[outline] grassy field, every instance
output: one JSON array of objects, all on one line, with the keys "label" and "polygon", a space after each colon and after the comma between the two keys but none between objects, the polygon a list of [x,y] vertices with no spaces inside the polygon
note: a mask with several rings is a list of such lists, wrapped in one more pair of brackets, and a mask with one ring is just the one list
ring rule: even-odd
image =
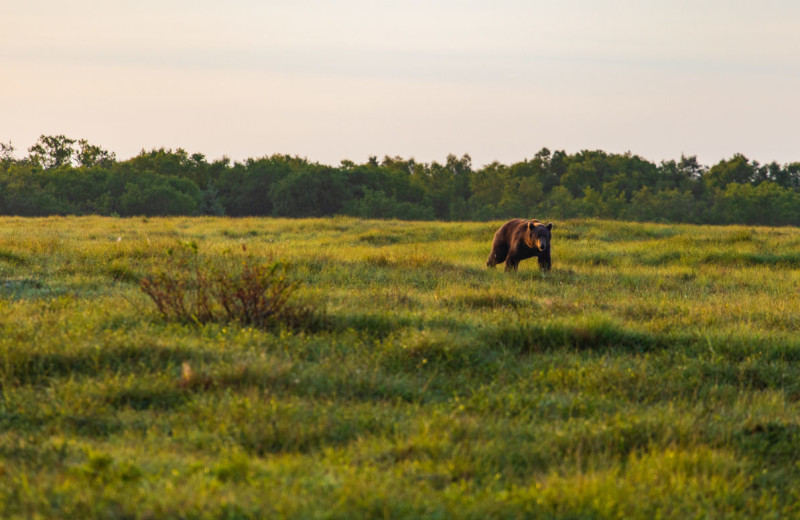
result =
[{"label": "grassy field", "polygon": [[[589,220],[557,222],[553,234],[553,271],[544,274],[528,259],[515,275],[484,268],[492,236],[499,223],[423,223],[364,221],[342,218],[311,220],[227,219],[1,218],[0,237],[0,518],[777,518],[800,517],[800,229],[786,228],[713,227],[637,224]],[[286,260],[289,275],[303,282],[301,297],[316,303],[325,318],[307,328],[266,330],[225,322],[202,325],[165,321],[138,285],[141,277],[165,265],[166,251],[192,241],[207,259],[250,257]]]}]

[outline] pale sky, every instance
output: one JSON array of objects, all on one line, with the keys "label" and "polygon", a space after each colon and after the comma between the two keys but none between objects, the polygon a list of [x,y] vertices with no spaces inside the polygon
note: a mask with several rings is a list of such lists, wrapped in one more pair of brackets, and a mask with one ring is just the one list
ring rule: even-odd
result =
[{"label": "pale sky", "polygon": [[508,163],[531,157],[544,146],[573,153],[585,149],[635,153],[655,162],[693,154],[707,166],[738,152],[761,162],[800,162],[800,0],[485,0],[344,0],[340,1],[172,0],[0,0],[0,142],[12,141],[20,158],[41,134],[61,134],[95,143],[126,159],[147,148],[181,148],[215,159],[225,155],[236,160],[285,152],[336,166],[343,158],[363,163],[371,155],[443,161],[449,153],[470,154],[476,167],[497,160]]}]

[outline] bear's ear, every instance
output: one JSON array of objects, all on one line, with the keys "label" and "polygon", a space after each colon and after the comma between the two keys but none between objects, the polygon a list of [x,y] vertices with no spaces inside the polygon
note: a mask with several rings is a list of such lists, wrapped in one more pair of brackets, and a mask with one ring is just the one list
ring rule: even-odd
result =
[{"label": "bear's ear", "polygon": [[553,226],[553,223],[551,222],[549,222],[546,226],[548,230],[552,230]]},{"label": "bear's ear", "polygon": [[535,225],[534,224],[532,221],[529,221],[527,226],[529,230],[533,230]]}]

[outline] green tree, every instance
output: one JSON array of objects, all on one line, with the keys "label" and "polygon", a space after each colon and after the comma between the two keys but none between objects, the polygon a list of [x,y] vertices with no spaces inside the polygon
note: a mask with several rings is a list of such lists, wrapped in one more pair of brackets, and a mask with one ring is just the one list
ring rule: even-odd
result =
[{"label": "green tree", "polygon": [[601,194],[591,186],[587,186],[584,190],[584,195],[582,199],[583,207],[583,211],[589,216],[599,217],[603,216],[603,200]]},{"label": "green tree", "polygon": [[384,219],[395,218],[409,220],[433,220],[433,210],[417,204],[399,201],[393,196],[388,196],[383,191],[364,188],[363,197],[352,199],[346,203],[342,210],[343,214],[365,218],[380,218]]},{"label": "green tree", "polygon": [[789,187],[795,190],[800,190],[800,162],[795,162],[786,165],[783,170],[787,172],[788,179],[786,183],[788,185],[785,187]]},{"label": "green tree", "polygon": [[740,154],[736,154],[730,159],[721,161],[710,168],[704,177],[705,182],[708,188],[712,190],[717,189],[724,189],[729,183],[748,183],[754,180],[756,168],[757,164],[753,164],[744,156]]},{"label": "green tree", "polygon": [[563,186],[557,186],[553,188],[546,201],[547,213],[555,218],[574,218],[582,215],[583,211],[583,203],[581,199],[577,199],[573,197],[569,190]]},{"label": "green tree", "polygon": [[547,193],[551,191],[559,182],[559,176],[553,170],[553,165],[551,153],[549,149],[545,147],[535,154],[533,159],[529,161],[531,168],[542,184],[543,190]]},{"label": "green tree", "polygon": [[478,211],[488,206],[496,206],[503,196],[506,182],[510,175],[506,166],[496,161],[485,166],[474,173],[470,180],[471,195],[470,200],[470,206],[474,211]]},{"label": "green tree", "polygon": [[756,186],[745,184],[731,183],[723,190],[718,190],[715,196],[713,213],[719,223],[732,223],[770,225],[800,225],[800,193],[782,187],[772,182],[767,181]]},{"label": "green tree", "polygon": [[328,216],[337,214],[349,199],[344,177],[340,170],[317,165],[293,172],[273,186],[271,193],[274,215],[289,217],[313,217]]},{"label": "green tree", "polygon": [[0,142],[0,164],[5,165],[9,164],[15,160],[13,156],[15,148],[10,141],[7,143]]},{"label": "green tree", "polygon": [[92,167],[97,166],[105,168],[111,168],[116,161],[116,157],[115,153],[105,150],[98,146],[91,144],[85,139],[78,140],[79,148],[76,153],[77,157],[77,161],[80,166],[87,167]]},{"label": "green tree", "polygon": [[453,170],[435,161],[430,164],[415,164],[412,181],[423,189],[425,193],[425,205],[433,208],[436,218],[440,220],[447,220],[451,218],[451,209],[456,193]]},{"label": "green tree", "polygon": [[630,203],[620,214],[621,218],[640,221],[659,222],[693,222],[697,220],[699,207],[697,202],[690,192],[682,192],[675,189],[654,192],[646,186],[635,192]]},{"label": "green tree", "polygon": [[592,163],[588,162],[574,162],[569,165],[566,172],[561,178],[561,185],[570,191],[572,196],[577,198],[583,196],[585,188],[590,187],[596,189],[600,187],[600,176]]},{"label": "green tree", "polygon": [[697,196],[702,195],[704,186],[702,180],[702,178],[708,170],[697,162],[696,156],[687,157],[682,155],[680,161],[662,161],[658,169],[658,181],[655,186],[659,190],[664,190],[675,189],[681,191],[690,191]]},{"label": "green tree", "polygon": [[604,183],[601,192],[601,215],[605,218],[619,218],[628,203],[624,192],[614,188],[611,183]]},{"label": "green tree", "polygon": [[124,190],[119,200],[120,214],[125,216],[140,215],[160,216],[179,215],[195,215],[202,202],[202,195],[198,186],[189,179],[183,179],[151,173],[138,176],[135,181],[126,183]]},{"label": "green tree", "polygon": [[503,195],[498,205],[500,212],[510,218],[515,217],[530,218],[535,212],[535,210],[543,200],[544,194],[542,184],[537,177],[520,177],[508,176],[505,181]]},{"label": "green tree", "polygon": [[304,161],[281,155],[256,159],[248,159],[243,163],[237,163],[229,168],[221,168],[215,179],[215,185],[218,192],[219,201],[224,208],[225,214],[233,216],[261,216],[272,215],[274,211],[272,191],[277,184],[293,172],[308,167]]},{"label": "green tree", "polygon": [[70,164],[73,156],[75,152],[73,146],[76,141],[68,138],[63,135],[51,136],[41,135],[38,141],[28,149],[29,153],[29,160],[36,165],[45,169],[57,168],[61,166]]}]

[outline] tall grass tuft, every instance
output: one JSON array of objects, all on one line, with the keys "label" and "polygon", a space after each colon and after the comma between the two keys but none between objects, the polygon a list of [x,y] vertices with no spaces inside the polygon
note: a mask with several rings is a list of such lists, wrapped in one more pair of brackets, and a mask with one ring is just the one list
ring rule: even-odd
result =
[{"label": "tall grass tuft", "polygon": [[295,296],[301,282],[287,278],[285,264],[278,261],[260,262],[251,257],[244,257],[239,260],[229,256],[215,261],[199,254],[196,244],[192,243],[169,251],[162,267],[143,278],[140,283],[141,290],[152,300],[158,310],[166,320],[203,324],[211,322],[237,322],[244,325],[266,328],[282,325],[291,328],[304,328],[316,319],[314,306],[306,302],[300,302]]}]

